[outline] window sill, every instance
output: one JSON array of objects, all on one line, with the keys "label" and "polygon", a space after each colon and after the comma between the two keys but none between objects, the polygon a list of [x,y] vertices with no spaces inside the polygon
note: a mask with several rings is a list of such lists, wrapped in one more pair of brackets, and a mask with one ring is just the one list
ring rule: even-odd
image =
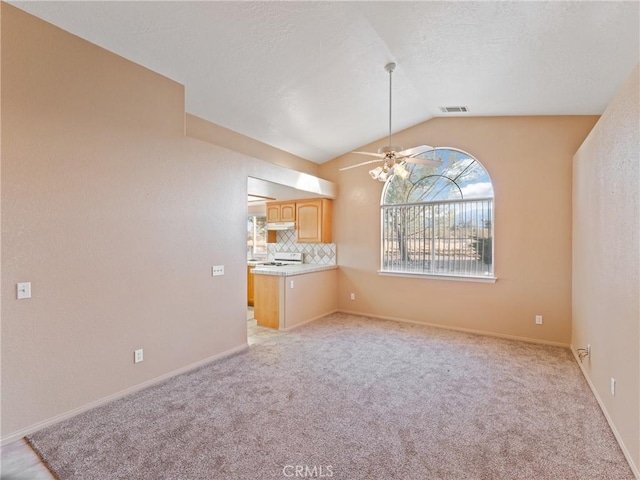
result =
[{"label": "window sill", "polygon": [[383,271],[379,270],[378,274],[382,276],[389,276],[411,278],[420,278],[441,280],[486,283],[496,283],[497,277],[492,276],[480,277],[461,276],[451,275],[446,275],[428,274],[420,273],[398,272]]}]

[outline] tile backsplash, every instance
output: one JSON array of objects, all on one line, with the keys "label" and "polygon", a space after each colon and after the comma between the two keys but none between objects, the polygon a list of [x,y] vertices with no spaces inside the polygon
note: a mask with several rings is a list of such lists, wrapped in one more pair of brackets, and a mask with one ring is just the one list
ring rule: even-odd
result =
[{"label": "tile backsplash", "polygon": [[281,231],[277,231],[276,238],[277,243],[267,244],[268,259],[273,260],[273,255],[276,251],[285,252],[299,252],[303,253],[303,263],[310,263],[326,265],[333,265],[337,264],[336,247],[335,243],[297,243],[296,238],[296,234],[294,230],[285,230]]}]

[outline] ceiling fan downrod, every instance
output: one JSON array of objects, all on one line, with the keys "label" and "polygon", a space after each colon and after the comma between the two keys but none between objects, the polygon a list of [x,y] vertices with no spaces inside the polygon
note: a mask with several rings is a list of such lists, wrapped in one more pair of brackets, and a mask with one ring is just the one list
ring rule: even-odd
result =
[{"label": "ceiling fan downrod", "polygon": [[392,132],[392,75],[396,67],[396,63],[392,62],[386,64],[384,68],[389,74],[389,120],[388,125],[389,129],[388,140],[388,145],[378,149],[378,153],[382,154],[386,154],[390,152],[398,152],[402,151],[402,147],[398,146],[392,146],[391,142]]},{"label": "ceiling fan downrod", "polygon": [[429,165],[433,165],[437,162],[418,157],[418,156],[434,148],[424,145],[404,150],[403,147],[391,145],[392,129],[392,74],[396,67],[396,63],[391,62],[385,65],[385,69],[389,74],[389,130],[388,145],[379,148],[377,153],[361,151],[355,151],[351,153],[377,157],[376,159],[341,168],[339,170],[347,170],[365,165],[382,162],[382,164],[369,172],[372,178],[381,182],[385,182],[390,175],[396,175],[405,181],[412,173],[404,166],[408,163],[417,163]]}]

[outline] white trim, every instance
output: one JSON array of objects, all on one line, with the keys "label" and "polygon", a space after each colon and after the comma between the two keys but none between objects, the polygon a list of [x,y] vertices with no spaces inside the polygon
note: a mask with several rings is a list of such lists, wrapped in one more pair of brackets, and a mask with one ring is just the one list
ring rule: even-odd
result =
[{"label": "white trim", "polygon": [[630,454],[612,419],[608,413],[603,402],[585,369],[577,354],[575,345],[571,345],[571,351],[579,367],[591,390],[613,433],[615,438],[621,449],[636,479],[640,479],[640,467],[634,464],[632,456]]},{"label": "white trim", "polygon": [[28,427],[12,433],[0,439],[0,445],[4,445],[19,440],[24,437],[37,431],[73,417],[90,410],[127,396],[168,379],[195,369],[212,362],[242,351],[249,348],[248,344],[245,343],[225,351],[172,371],[131,387],[76,408],[48,419],[34,424]]},{"label": "white trim", "polygon": [[442,329],[474,334],[511,340],[521,341],[529,343],[541,344],[566,348],[570,348],[570,344],[526,337],[522,337],[513,335],[497,333],[460,327],[448,326],[440,324],[419,321],[387,316],[377,315],[363,312],[344,310],[339,310],[339,312],[344,313],[379,319],[426,326]]},{"label": "white trim", "polygon": [[397,272],[378,270],[377,273],[382,276],[389,276],[409,278],[423,278],[453,281],[473,282],[484,283],[495,283],[499,279],[493,276],[481,277],[460,276],[450,275],[427,274],[423,273]]}]

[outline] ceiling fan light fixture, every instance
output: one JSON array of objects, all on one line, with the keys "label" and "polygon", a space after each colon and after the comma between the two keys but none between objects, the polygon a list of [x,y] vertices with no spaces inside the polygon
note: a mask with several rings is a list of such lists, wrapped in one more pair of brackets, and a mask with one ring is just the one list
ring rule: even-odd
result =
[{"label": "ceiling fan light fixture", "polygon": [[379,179],[379,176],[384,173],[383,167],[379,166],[369,171],[370,176],[375,180]]},{"label": "ceiling fan light fixture", "polygon": [[401,179],[406,180],[408,179],[411,173],[405,166],[403,163],[397,163],[399,164],[395,164],[393,170],[395,175],[398,175]]}]

